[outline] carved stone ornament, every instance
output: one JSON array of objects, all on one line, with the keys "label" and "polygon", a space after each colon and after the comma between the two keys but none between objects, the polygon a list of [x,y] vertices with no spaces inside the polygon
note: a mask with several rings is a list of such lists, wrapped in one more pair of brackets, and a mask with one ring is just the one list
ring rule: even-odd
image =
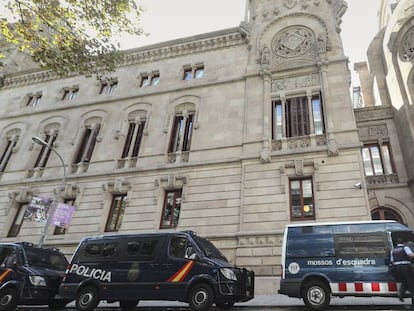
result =
[{"label": "carved stone ornament", "polygon": [[282,2],[283,6],[284,6],[289,9],[291,9],[297,5],[297,0],[283,0]]},{"label": "carved stone ornament", "polygon": [[315,43],[315,38],[313,32],[309,28],[302,26],[293,26],[286,28],[277,34],[274,38],[272,42],[272,48],[275,53],[280,57],[285,58],[292,58],[297,57],[304,54],[310,50]]},{"label": "carved stone ornament", "polygon": [[400,54],[403,61],[414,61],[414,27],[411,27],[404,36],[402,42]]}]

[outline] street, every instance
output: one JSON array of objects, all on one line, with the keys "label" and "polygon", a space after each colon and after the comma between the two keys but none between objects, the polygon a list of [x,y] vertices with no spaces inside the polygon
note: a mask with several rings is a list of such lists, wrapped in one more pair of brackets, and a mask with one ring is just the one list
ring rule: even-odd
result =
[{"label": "street", "polygon": [[[348,310],[357,311],[380,310],[394,311],[401,310],[408,310],[402,305],[395,305],[391,306],[387,305],[362,305],[364,306],[355,305],[351,306],[347,305],[343,306],[336,305],[331,307],[327,310]],[[241,311],[239,310],[248,311],[269,311],[273,310],[288,311],[303,311],[308,310],[303,306],[237,306],[237,305],[232,308],[227,310]],[[171,306],[163,307],[161,302],[158,306],[139,306],[134,310],[141,311],[191,311],[190,307]],[[25,307],[19,307],[18,310],[27,311],[49,311],[48,307],[39,307],[27,306]],[[95,310],[100,311],[109,311],[122,310],[114,303],[113,306],[109,306],[99,307]],[[69,307],[63,310],[72,311],[77,310],[73,307]],[[222,310],[214,307],[210,310],[214,311],[217,310]]]}]

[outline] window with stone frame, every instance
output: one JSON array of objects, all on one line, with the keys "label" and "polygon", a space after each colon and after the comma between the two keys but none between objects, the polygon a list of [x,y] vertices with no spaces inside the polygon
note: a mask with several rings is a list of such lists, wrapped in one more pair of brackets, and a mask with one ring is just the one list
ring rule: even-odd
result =
[{"label": "window with stone frame", "polygon": [[[65,227],[55,226],[54,228],[53,235],[64,235],[66,233],[66,229]],[[64,199],[63,203],[69,205],[74,206],[76,200],[76,196],[75,198],[70,198]]]},{"label": "window with stone frame", "polygon": [[168,151],[169,153],[173,153],[179,151],[190,151],[193,128],[194,113],[190,113],[175,114],[174,118],[172,128],[171,136]]},{"label": "window with stone frame", "polygon": [[165,190],[165,195],[162,215],[160,228],[163,229],[172,228],[176,228],[178,225],[181,210],[182,200],[182,189],[177,189],[173,190]]},{"label": "window with stone frame", "polygon": [[273,129],[272,131],[273,139],[277,140],[285,137],[287,138],[305,136],[312,134],[321,135],[325,133],[325,128],[323,112],[322,98],[320,92],[309,96],[301,96],[289,97],[272,101],[272,115]]},{"label": "window with stone frame", "polygon": [[380,144],[378,143],[369,144],[365,144],[362,148],[361,152],[364,166],[365,176],[370,176],[389,175],[394,173],[395,171],[391,150],[389,142],[384,142]]},{"label": "window with stone frame", "polygon": [[29,94],[27,95],[27,99],[26,106],[30,106],[35,107],[39,105],[41,101],[42,95],[42,93],[38,92],[40,93],[33,94]]},{"label": "window with stone frame", "polygon": [[0,158],[0,172],[4,172],[11,158],[13,151],[13,150],[17,144],[19,137],[17,134],[12,135],[11,133],[11,135],[7,135],[6,139],[5,144],[1,144],[5,147],[3,147],[3,151]]},{"label": "window with stone frame", "polygon": [[44,140],[50,147],[50,148],[44,145],[42,145],[40,151],[36,160],[34,164],[33,168],[42,168],[46,167],[46,165],[50,156],[51,152],[51,147],[52,149],[57,138],[58,132],[56,131],[51,132],[53,133],[47,133],[45,136]]},{"label": "window with stone frame", "polygon": [[81,142],[78,149],[76,156],[74,160],[74,164],[84,163],[88,163],[90,162],[100,129],[100,124],[96,123],[92,123],[92,124],[87,125],[84,131]]},{"label": "window with stone frame", "polygon": [[62,90],[62,96],[61,100],[64,101],[68,100],[69,101],[74,100],[77,96],[79,91],[79,87],[74,87],[70,88],[66,88]]},{"label": "window with stone frame", "polygon": [[183,80],[187,81],[190,80],[195,79],[199,79],[203,77],[205,72],[205,69],[204,64],[203,64],[199,63],[201,64],[189,65],[184,65],[183,68]]},{"label": "window with stone frame", "polygon": [[8,232],[7,237],[17,237],[19,233],[23,223],[25,212],[28,206],[28,203],[19,203],[16,214],[11,225]]},{"label": "window with stone frame", "polygon": [[160,80],[160,76],[159,72],[153,72],[151,73],[142,73],[139,78],[139,87],[143,88],[149,86],[155,86],[159,84]]},{"label": "window with stone frame", "polygon": [[117,195],[113,195],[111,206],[108,216],[107,221],[105,228],[105,232],[118,232],[122,223],[125,211],[127,199],[127,195],[125,194],[115,194]]},{"label": "window with stone frame", "polygon": [[312,178],[293,178],[289,180],[290,207],[290,215],[291,221],[310,220],[315,219],[315,209],[314,202],[313,189]]},{"label": "window with stone frame", "polygon": [[100,81],[100,85],[99,94],[112,94],[118,85],[118,81],[116,78],[113,78],[109,79]]},{"label": "window with stone frame", "polygon": [[129,122],[129,126],[127,135],[126,135],[124,147],[122,153],[121,158],[125,159],[126,158],[134,158],[138,157],[139,152],[144,131],[145,127],[146,120],[140,118],[136,121],[134,120]]}]

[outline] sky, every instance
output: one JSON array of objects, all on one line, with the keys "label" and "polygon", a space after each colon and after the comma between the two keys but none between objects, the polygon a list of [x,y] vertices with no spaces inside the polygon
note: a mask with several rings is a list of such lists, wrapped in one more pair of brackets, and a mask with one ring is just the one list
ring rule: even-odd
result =
[{"label": "sky", "polygon": [[[122,48],[133,48],[166,41],[233,27],[237,27],[244,18],[246,0],[141,0],[137,2],[146,9],[142,16],[141,23],[144,29],[149,35],[136,38],[129,38],[122,43]],[[346,0],[348,8],[342,19],[341,32],[346,56],[350,59],[351,64],[366,60],[366,52],[369,44],[379,30],[377,16],[380,0]],[[353,64],[349,68],[353,71]]]}]

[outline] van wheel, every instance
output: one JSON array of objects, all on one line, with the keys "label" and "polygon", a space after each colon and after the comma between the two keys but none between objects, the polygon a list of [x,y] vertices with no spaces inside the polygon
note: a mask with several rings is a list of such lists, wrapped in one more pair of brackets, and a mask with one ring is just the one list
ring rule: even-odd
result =
[{"label": "van wheel", "polygon": [[17,291],[13,288],[7,288],[5,289],[0,291],[0,311],[14,311],[16,308],[18,301],[18,295]]},{"label": "van wheel", "polygon": [[99,302],[99,300],[98,293],[96,288],[91,286],[87,286],[80,289],[76,298],[76,309],[79,311],[91,311],[96,308]]},{"label": "van wheel", "polygon": [[324,283],[320,281],[315,280],[305,284],[302,293],[302,297],[306,306],[313,310],[321,310],[325,309],[329,306],[330,300],[330,291],[328,286]]},{"label": "van wheel", "polygon": [[131,310],[135,309],[135,308],[137,305],[139,301],[137,300],[134,300],[130,301],[121,301],[119,302],[120,306],[121,309],[124,310]]},{"label": "van wheel", "polygon": [[234,306],[234,302],[223,302],[221,303],[216,303],[216,306],[221,309],[224,310],[226,310],[232,308]]},{"label": "van wheel", "polygon": [[206,311],[210,309],[213,303],[214,298],[213,296],[213,292],[210,286],[206,284],[198,284],[193,287],[190,291],[189,296],[189,304],[192,310],[201,311]]}]

